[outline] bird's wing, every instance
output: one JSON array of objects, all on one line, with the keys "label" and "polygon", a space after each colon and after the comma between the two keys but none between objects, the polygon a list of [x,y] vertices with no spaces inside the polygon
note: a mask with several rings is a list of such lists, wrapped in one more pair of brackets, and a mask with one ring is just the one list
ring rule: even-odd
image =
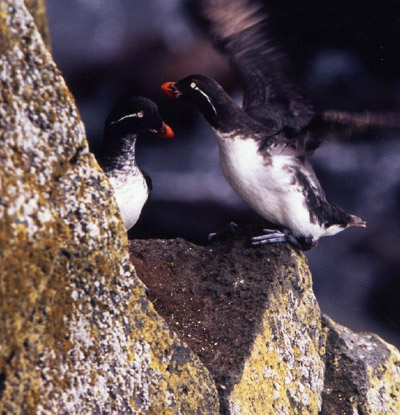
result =
[{"label": "bird's wing", "polygon": [[269,36],[268,16],[263,8],[253,0],[193,0],[196,12],[202,19],[208,34],[217,48],[229,57],[231,62],[237,69],[244,84],[243,108],[251,116],[261,122],[265,119],[277,118],[281,124],[281,128],[288,128],[298,131],[308,124],[313,115],[313,112],[290,79],[286,60]]},{"label": "bird's wing", "polygon": [[331,110],[318,113],[313,119],[308,128],[308,138],[306,144],[306,151],[313,151],[319,147],[323,142],[333,138],[348,138],[357,133],[374,132],[378,130],[387,129],[400,130],[400,112],[361,112],[357,113],[342,111],[335,111]]},{"label": "bird's wing", "polygon": [[153,189],[152,180],[150,176],[146,171],[141,168],[140,169],[140,170],[146,182],[148,188],[149,198],[151,193]]}]

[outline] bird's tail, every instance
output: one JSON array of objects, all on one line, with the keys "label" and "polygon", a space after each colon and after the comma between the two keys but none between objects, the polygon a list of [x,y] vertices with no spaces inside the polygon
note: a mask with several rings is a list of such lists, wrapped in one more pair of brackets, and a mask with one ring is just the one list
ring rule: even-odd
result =
[{"label": "bird's tail", "polygon": [[354,215],[350,215],[350,219],[348,225],[349,226],[355,226],[362,227],[366,227],[366,221],[363,220],[359,217]]}]

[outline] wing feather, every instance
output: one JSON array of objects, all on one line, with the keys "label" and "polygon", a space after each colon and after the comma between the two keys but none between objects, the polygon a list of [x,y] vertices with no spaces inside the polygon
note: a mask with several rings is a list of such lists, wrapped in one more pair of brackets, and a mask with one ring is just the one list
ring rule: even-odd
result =
[{"label": "wing feather", "polygon": [[310,124],[308,131],[308,138],[306,146],[306,151],[313,151],[319,147],[322,143],[333,138],[339,137],[343,139],[349,138],[353,135],[358,133],[373,132],[384,129],[389,130],[400,130],[400,112],[367,112],[351,112],[330,110],[324,111],[316,115]]},{"label": "wing feather", "polygon": [[313,115],[313,111],[299,92],[295,84],[288,73],[289,66],[286,59],[270,36],[269,32],[268,15],[261,5],[251,0],[195,0],[196,9],[202,18],[208,34],[217,48],[223,53],[227,55],[233,65],[238,71],[244,85],[243,109],[251,116],[259,121],[274,118],[281,123],[280,128],[290,128],[298,131],[308,124]]}]

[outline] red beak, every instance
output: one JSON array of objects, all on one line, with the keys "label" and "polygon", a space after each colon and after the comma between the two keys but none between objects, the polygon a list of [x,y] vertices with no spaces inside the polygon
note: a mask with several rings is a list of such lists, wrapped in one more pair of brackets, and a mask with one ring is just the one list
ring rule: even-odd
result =
[{"label": "red beak", "polygon": [[161,85],[161,87],[162,91],[168,96],[173,99],[176,99],[178,96],[178,92],[175,86],[175,82],[166,82]]},{"label": "red beak", "polygon": [[174,136],[174,132],[170,126],[169,126],[165,123],[163,123],[161,131],[159,132],[159,136],[163,138],[173,138]]}]

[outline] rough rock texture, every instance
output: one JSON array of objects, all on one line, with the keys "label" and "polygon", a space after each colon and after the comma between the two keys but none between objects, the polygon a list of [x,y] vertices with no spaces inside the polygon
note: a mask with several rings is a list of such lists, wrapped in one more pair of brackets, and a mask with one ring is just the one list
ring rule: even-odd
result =
[{"label": "rough rock texture", "polygon": [[89,152],[83,126],[72,99],[39,34],[22,0],[0,1],[0,414],[214,414],[218,413],[218,396],[210,375],[200,361],[177,336],[170,331],[148,301],[129,261],[126,233],[108,181]]},{"label": "rough rock texture", "polygon": [[220,402],[223,414],[241,415],[270,414],[374,415],[398,415],[400,411],[400,359],[398,351],[374,335],[353,333],[324,317],[322,326],[318,304],[311,289],[311,277],[303,255],[282,244],[255,248],[248,245],[253,229],[240,229],[217,240],[207,247],[199,247],[182,240],[164,241],[136,241],[131,244],[132,259],[149,288],[151,300],[180,338],[172,332],[155,311],[129,261],[127,237],[109,183],[88,150],[83,127],[73,101],[22,0],[0,0],[0,414],[86,414],[143,414],[218,415]]},{"label": "rough rock texture", "polygon": [[376,335],[368,333],[357,334],[344,327],[337,324],[325,315],[323,321],[323,328],[327,335],[326,346],[326,372],[321,415],[339,414],[344,415],[395,415],[400,414],[400,353],[396,348],[385,342]]},{"label": "rough rock texture", "polygon": [[311,276],[303,254],[295,251],[283,244],[254,248],[249,245],[252,229],[239,229],[218,239],[207,247],[200,247],[182,240],[143,240],[131,241],[131,258],[140,276],[150,290],[150,296],[156,309],[200,357],[215,378],[220,394],[222,413],[238,415],[317,414],[320,408],[323,383],[322,337],[319,308],[311,287]]},{"label": "rough rock texture", "polygon": [[182,240],[142,240],[130,241],[131,261],[136,265],[138,273],[150,290],[149,295],[156,309],[198,355],[213,375],[219,389],[222,414],[239,415],[297,414],[328,415],[400,415],[400,352],[374,334],[356,334],[325,317],[321,319],[319,308],[312,291],[311,278],[304,256],[283,244],[260,247],[249,247],[249,238],[258,232],[251,228],[240,228],[230,234],[226,234],[204,248]]},{"label": "rough rock texture", "polygon": [[46,9],[45,0],[25,0],[26,6],[33,18],[38,30],[41,35],[43,40],[48,47],[50,46],[50,37],[47,19],[46,13]]}]

